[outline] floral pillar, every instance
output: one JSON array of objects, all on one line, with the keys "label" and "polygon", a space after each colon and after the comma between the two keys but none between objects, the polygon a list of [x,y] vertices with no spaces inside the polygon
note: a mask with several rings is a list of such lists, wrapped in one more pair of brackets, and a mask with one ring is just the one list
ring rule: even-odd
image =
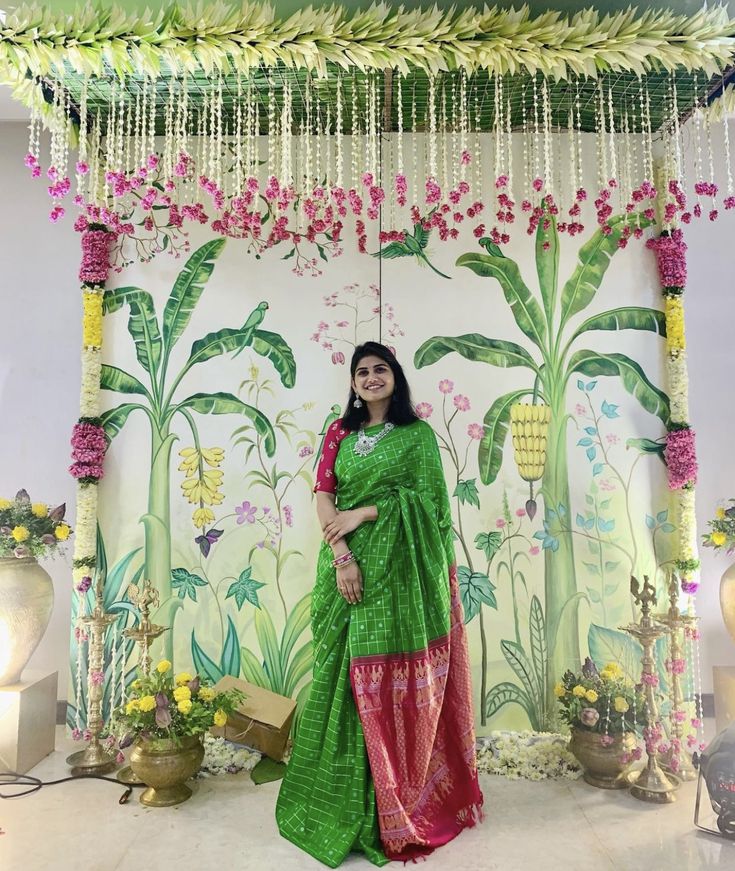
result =
[{"label": "floral pillar", "polygon": [[[670,420],[664,454],[667,467],[669,488],[674,492],[677,504],[678,527],[678,553],[676,564],[681,580],[682,592],[690,596],[695,594],[699,586],[698,575],[699,563],[696,533],[695,492],[697,469],[694,432],[689,423],[688,380],[683,301],[686,278],[686,247],[681,229],[663,230],[659,237],[648,241],[647,246],[655,252],[665,305],[667,337],[667,369],[670,398]],[[679,191],[677,182],[670,182],[670,191],[675,197]]]},{"label": "floral pillar", "polygon": [[82,286],[83,318],[80,417],[72,432],[72,464],[69,471],[77,480],[76,518],[77,522],[73,562],[73,575],[75,588],[81,597],[90,589],[96,562],[97,484],[103,475],[103,462],[108,442],[99,420],[99,408],[102,332],[102,306],[104,287],[109,271],[109,249],[113,236],[103,224],[91,224],[82,234],[82,262],[79,275]]}]

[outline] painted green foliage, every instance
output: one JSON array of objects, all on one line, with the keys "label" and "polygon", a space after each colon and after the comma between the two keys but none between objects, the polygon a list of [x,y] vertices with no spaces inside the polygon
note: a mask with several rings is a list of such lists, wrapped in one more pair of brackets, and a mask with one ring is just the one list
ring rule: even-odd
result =
[{"label": "painted green foliage", "polygon": [[[539,292],[534,295],[525,282],[518,265],[488,240],[482,240],[486,253],[467,253],[458,258],[457,265],[471,269],[476,275],[496,280],[523,339],[523,345],[509,339],[490,338],[478,333],[455,336],[436,336],[423,343],[414,356],[417,369],[434,364],[453,352],[466,359],[503,368],[522,368],[529,374],[527,385],[496,398],[484,416],[484,433],[478,449],[479,474],[484,484],[495,482],[503,462],[511,405],[533,395],[541,398],[551,409],[546,468],[541,491],[544,498],[543,532],[536,533],[543,549],[545,561],[544,609],[536,596],[532,599],[530,636],[527,648],[519,639],[501,642],[502,652],[520,683],[499,684],[488,692],[485,687],[485,660],[483,656],[482,723],[506,704],[516,702],[525,708],[534,727],[545,724],[553,707],[553,683],[564,670],[580,662],[577,604],[587,595],[577,589],[573,531],[567,520],[570,508],[567,433],[567,391],[574,374],[591,378],[618,377],[626,391],[666,426],[669,418],[669,398],[649,380],[641,366],[628,355],[577,348],[579,341],[595,331],[639,330],[665,336],[664,313],[647,307],[625,306],[593,315],[580,323],[577,318],[595,299],[627,220],[637,220],[642,227],[648,222],[641,216],[621,216],[610,221],[613,230],[608,236],[598,231],[580,248],[574,273],[561,287],[559,279],[559,237],[554,216],[548,213],[539,225],[534,243]],[[542,649],[549,669],[540,669]]]},{"label": "painted green foliage", "polygon": [[262,440],[263,451],[270,457],[275,453],[276,439],[273,425],[264,413],[230,393],[220,392],[186,394],[183,388],[187,374],[194,368],[225,354],[238,355],[245,347],[270,360],[285,388],[292,387],[296,378],[292,351],[280,335],[260,329],[269,305],[263,301],[246,318],[242,326],[217,330],[193,341],[187,360],[175,374],[170,369],[171,353],[186,331],[225,244],[225,239],[216,239],[204,244],[191,255],[176,279],[160,320],[156,312],[152,295],[139,287],[123,287],[104,292],[104,312],[110,314],[128,307],[128,331],[134,343],[137,360],[144,374],[143,380],[115,366],[102,365],[101,388],[131,396],[130,400],[102,414],[103,424],[111,440],[121,431],[131,413],[139,411],[146,415],[151,429],[151,458],[147,510],[142,519],[145,532],[145,574],[160,592],[161,604],[157,619],[172,630],[164,636],[166,658],[173,658],[175,614],[183,605],[183,594],[195,599],[196,580],[172,576],[170,518],[170,457],[173,443],[180,437],[174,427],[181,420],[190,428],[195,444],[200,444],[194,414],[230,414],[245,417],[253,426]]}]

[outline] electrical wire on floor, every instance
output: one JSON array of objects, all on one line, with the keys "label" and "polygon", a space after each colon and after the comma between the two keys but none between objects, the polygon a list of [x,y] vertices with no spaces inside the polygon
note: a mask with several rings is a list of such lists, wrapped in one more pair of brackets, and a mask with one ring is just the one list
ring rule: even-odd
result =
[{"label": "electrical wire on floor", "polygon": [[[0,799],[10,800],[25,797],[39,791],[42,787],[55,785],[73,781],[82,781],[97,780],[112,783],[118,786],[126,786],[118,801],[120,805],[127,804],[135,786],[144,786],[144,784],[126,785],[115,778],[92,774],[74,775],[51,781],[43,781],[39,778],[26,774],[20,774],[16,772],[0,772]],[[20,789],[19,791],[8,793],[5,788]]]}]

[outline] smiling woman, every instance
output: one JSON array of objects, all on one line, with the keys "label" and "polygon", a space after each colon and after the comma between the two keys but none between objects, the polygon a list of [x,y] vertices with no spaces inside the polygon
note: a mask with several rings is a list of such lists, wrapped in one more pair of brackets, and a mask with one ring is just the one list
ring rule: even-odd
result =
[{"label": "smiling woman", "polygon": [[312,625],[315,655],[312,691],[301,718],[293,754],[279,797],[276,816],[282,835],[332,868],[338,866],[352,850],[363,852],[376,865],[424,856],[479,820],[483,800],[477,778],[470,672],[461,602],[457,585],[450,506],[436,438],[431,428],[414,413],[404,372],[391,351],[374,342],[356,348],[351,364],[351,386],[346,415],[328,428],[317,476],[317,510],[324,533],[312,603]]}]

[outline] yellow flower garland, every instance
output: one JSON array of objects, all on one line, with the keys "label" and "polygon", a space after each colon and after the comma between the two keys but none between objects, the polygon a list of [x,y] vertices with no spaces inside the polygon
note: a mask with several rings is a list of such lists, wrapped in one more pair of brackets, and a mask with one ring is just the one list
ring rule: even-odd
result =
[{"label": "yellow flower garland", "polygon": [[665,313],[667,336],[667,349],[670,354],[676,354],[686,348],[685,334],[684,313],[682,300],[680,296],[667,296],[665,299]]},{"label": "yellow flower garland", "polygon": [[101,347],[102,341],[102,293],[97,291],[85,290],[83,293],[83,346],[87,348],[92,347],[97,348]]}]

